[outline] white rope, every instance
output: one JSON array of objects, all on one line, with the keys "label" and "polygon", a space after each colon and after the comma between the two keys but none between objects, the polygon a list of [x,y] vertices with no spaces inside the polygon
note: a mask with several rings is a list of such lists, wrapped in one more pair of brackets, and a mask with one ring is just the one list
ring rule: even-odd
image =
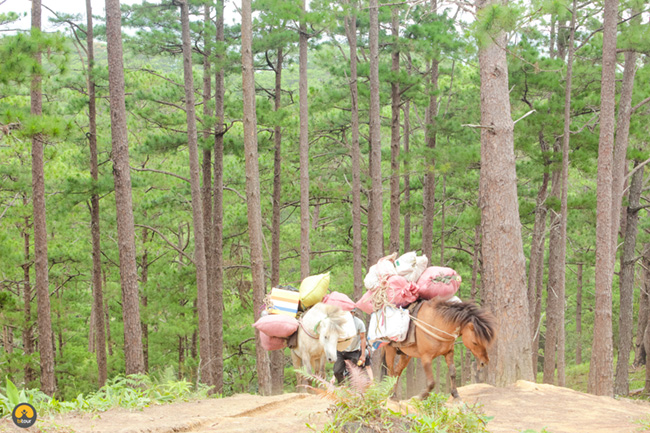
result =
[{"label": "white rope", "polygon": [[[455,340],[459,337],[460,327],[457,327],[453,334],[440,329],[433,326],[425,322],[420,320],[413,316],[409,314],[409,316],[414,323],[423,331],[430,336],[440,341],[446,342]],[[440,336],[429,330],[424,327],[427,327],[433,330],[446,335],[447,337]]]}]

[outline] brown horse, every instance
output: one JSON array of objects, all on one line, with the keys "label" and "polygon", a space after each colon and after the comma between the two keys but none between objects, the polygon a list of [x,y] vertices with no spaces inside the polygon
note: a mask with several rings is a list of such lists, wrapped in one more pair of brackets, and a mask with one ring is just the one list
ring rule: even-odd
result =
[{"label": "brown horse", "polygon": [[[479,362],[479,369],[489,362],[487,349],[495,337],[495,321],[492,314],[472,303],[456,302],[441,302],[434,299],[423,303],[416,318],[412,320],[415,326],[415,343],[407,346],[400,346],[396,347],[389,345],[385,347],[385,357],[389,376],[399,377],[408,364],[412,357],[420,358],[423,363],[428,382],[427,388],[421,397],[425,399],[435,385],[431,363],[436,357],[444,355],[448,366],[451,380],[451,393],[454,398],[460,398],[455,385],[454,344],[457,337],[461,336],[464,345],[472,352]],[[400,356],[397,366],[395,366],[395,357],[399,352]],[[398,388],[396,383],[394,391]]]}]

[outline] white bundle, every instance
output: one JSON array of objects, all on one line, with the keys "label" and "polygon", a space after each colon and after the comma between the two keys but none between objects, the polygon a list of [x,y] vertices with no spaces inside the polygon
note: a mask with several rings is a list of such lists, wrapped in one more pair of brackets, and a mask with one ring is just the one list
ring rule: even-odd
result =
[{"label": "white bundle", "polygon": [[407,281],[416,282],[427,267],[428,263],[428,259],[426,255],[418,256],[415,251],[411,251],[400,256],[395,262],[395,267],[397,274],[404,277]]}]

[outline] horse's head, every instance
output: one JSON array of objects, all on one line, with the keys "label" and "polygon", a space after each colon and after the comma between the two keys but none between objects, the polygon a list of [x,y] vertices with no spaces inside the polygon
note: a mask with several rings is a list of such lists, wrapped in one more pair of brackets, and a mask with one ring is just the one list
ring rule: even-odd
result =
[{"label": "horse's head", "polygon": [[343,332],[343,327],[345,320],[344,311],[337,307],[329,305],[322,304],[325,317],[321,319],[317,327],[317,332],[319,337],[319,341],[325,353],[327,360],[332,363],[336,361],[337,357],[337,344]]},{"label": "horse's head", "polygon": [[489,361],[489,357],[487,351],[489,344],[482,338],[478,337],[474,324],[470,322],[461,330],[461,337],[464,345],[471,351],[478,361],[478,369],[484,367]]},{"label": "horse's head", "polygon": [[461,334],[463,343],[474,355],[478,361],[478,368],[484,367],[489,361],[488,350],[495,337],[496,333],[495,318],[489,311],[475,306],[467,308],[468,315],[464,325],[461,330]]}]

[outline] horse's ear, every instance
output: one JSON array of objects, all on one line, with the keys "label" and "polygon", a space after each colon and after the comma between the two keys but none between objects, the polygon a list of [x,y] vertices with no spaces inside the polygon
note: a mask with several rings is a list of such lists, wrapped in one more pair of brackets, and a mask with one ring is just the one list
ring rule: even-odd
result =
[{"label": "horse's ear", "polygon": [[470,322],[469,322],[467,326],[472,332],[475,332],[475,328],[474,323]]}]

